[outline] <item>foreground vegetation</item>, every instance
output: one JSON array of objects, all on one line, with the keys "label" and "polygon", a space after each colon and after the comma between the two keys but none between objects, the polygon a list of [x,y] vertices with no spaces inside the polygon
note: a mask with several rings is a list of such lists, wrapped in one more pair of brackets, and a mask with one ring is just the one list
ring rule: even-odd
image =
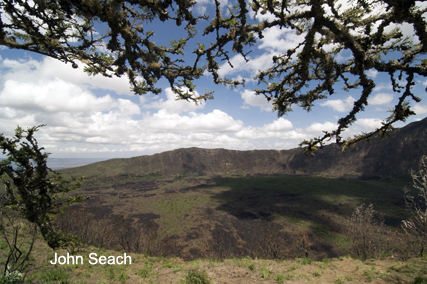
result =
[{"label": "foreground vegetation", "polygon": [[[427,279],[427,256],[414,257],[418,247],[400,230],[400,219],[411,217],[405,206],[402,189],[406,182],[392,184],[380,181],[334,180],[312,177],[290,176],[210,177],[179,176],[172,178],[123,176],[97,181],[89,180],[80,191],[90,199],[57,218],[57,225],[74,231],[85,242],[92,241],[96,246],[83,245],[68,249],[74,255],[82,255],[85,260],[85,264],[53,265],[48,262],[53,260],[55,252],[59,255],[67,255],[67,250],[54,251],[45,244],[41,235],[37,235],[33,251],[25,268],[27,282],[38,283],[311,283],[353,283],[365,281],[375,283],[425,283]],[[89,253],[95,252],[99,255],[122,255],[125,251],[132,256],[132,264],[122,265],[90,265],[87,260]],[[369,232],[366,222],[357,223],[370,214],[374,233],[370,238],[372,246],[361,253],[356,236]],[[31,230],[21,222],[17,235],[23,244]],[[3,256],[7,254],[8,245],[1,239],[0,249]],[[374,209],[383,212],[385,224],[381,220]],[[141,225],[141,230],[135,231],[137,225]],[[360,206],[361,202],[373,206]]]},{"label": "foreground vegetation", "polygon": [[[67,255],[67,250],[54,251],[45,244],[41,235],[37,235],[33,251],[25,268],[27,282],[36,283],[311,283],[353,283],[365,281],[375,283],[425,283],[427,279],[427,256],[413,257],[420,254],[419,247],[407,237],[400,228],[400,220],[411,217],[404,202],[402,189],[407,183],[389,183],[380,181],[340,180],[298,176],[261,176],[207,177],[179,176],[169,179],[158,176],[138,177],[128,175],[98,180],[88,180],[80,192],[88,197],[84,203],[75,205],[57,218],[56,225],[66,232],[78,235],[83,242],[96,244],[96,247],[83,245],[68,249],[74,255],[81,255],[86,260],[84,264],[56,265],[50,264],[55,252],[59,255]],[[132,256],[132,264],[122,265],[90,265],[87,260],[89,253],[95,252],[99,255],[120,255],[125,251]],[[32,232],[22,220],[17,235],[23,244],[28,239],[27,234]],[[357,240],[365,233],[371,233],[369,247],[363,245]],[[0,249],[3,256],[7,254],[8,245],[1,239]],[[384,224],[381,217],[376,211],[383,212]],[[373,230],[369,230],[368,223],[372,226]],[[363,203],[372,205],[359,206]]]},{"label": "foreground vegetation", "polygon": [[[319,261],[315,261],[309,258],[300,258],[284,260],[271,260],[247,257],[241,258],[232,258],[221,261],[213,259],[200,259],[187,262],[179,258],[159,257],[152,257],[142,254],[131,253],[132,259],[132,265],[91,265],[86,261],[81,265],[72,264],[52,265],[48,262],[53,260],[55,252],[61,255],[66,255],[66,251],[54,251],[47,247],[39,238],[35,249],[32,254],[29,271],[25,278],[27,283],[71,283],[75,284],[130,283],[175,283],[179,284],[212,283],[342,283],[358,283],[362,282],[379,283],[427,283],[427,257],[413,258],[406,261],[400,261],[395,258],[389,257],[376,260],[362,261],[348,257],[328,258]],[[76,251],[74,255],[81,255],[86,259],[90,253],[94,252],[100,255],[122,255],[123,252],[114,251],[87,246]]]}]

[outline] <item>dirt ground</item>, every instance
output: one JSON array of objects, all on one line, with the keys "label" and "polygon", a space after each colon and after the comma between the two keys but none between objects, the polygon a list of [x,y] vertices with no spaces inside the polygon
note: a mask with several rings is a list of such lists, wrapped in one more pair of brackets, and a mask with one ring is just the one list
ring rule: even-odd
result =
[{"label": "dirt ground", "polygon": [[241,284],[264,283],[360,283],[368,282],[373,283],[411,283],[416,276],[427,277],[427,261],[424,259],[413,259],[405,262],[401,262],[393,258],[388,258],[383,260],[369,261],[363,262],[346,257],[320,262],[304,263],[308,261],[301,259],[283,261],[243,259],[231,259],[220,262],[210,261],[203,261],[187,263],[181,263],[186,267],[182,267],[179,271],[174,267],[163,267],[159,262],[159,267],[154,269],[153,277],[142,278],[137,275],[132,275],[127,283],[157,283],[161,284],[178,283],[184,278],[188,270],[192,268],[196,268],[200,271],[206,271],[213,284]]}]

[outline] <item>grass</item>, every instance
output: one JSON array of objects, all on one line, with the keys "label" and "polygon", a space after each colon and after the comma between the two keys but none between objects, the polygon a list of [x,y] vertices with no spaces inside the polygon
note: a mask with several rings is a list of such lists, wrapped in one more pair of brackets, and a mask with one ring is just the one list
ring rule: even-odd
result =
[{"label": "grass", "polygon": [[290,266],[287,270],[287,272],[290,272],[301,268],[301,265],[298,263],[293,264],[295,265]]},{"label": "grass", "polygon": [[212,282],[208,275],[207,275],[206,271],[201,271],[197,269],[192,269],[188,271],[184,278],[180,283],[181,284],[211,284]]},{"label": "grass", "polygon": [[70,272],[65,268],[60,267],[56,267],[54,268],[48,269],[46,268],[39,272],[33,274],[29,277],[27,277],[28,282],[29,281],[37,281],[37,282],[45,284],[50,283],[67,283],[70,277]]},{"label": "grass", "polygon": [[283,284],[286,279],[285,275],[283,274],[277,274],[275,278],[276,282],[279,284]]},{"label": "grass", "polygon": [[144,267],[137,270],[136,275],[137,275],[143,278],[148,278],[151,273],[153,270],[153,265],[145,265]]},{"label": "grass", "polygon": [[[385,263],[389,263],[390,258],[360,265],[360,261],[349,258],[337,259],[324,259],[321,263],[302,258],[283,261],[262,259],[240,258],[227,259],[223,261],[216,261],[214,266],[210,260],[199,259],[189,262],[183,262],[173,258],[161,257],[152,257],[140,254],[132,254],[132,265],[121,266],[117,265],[70,265],[65,265],[58,267],[46,264],[38,271],[32,270],[26,278],[34,283],[97,283],[101,284],[114,283],[160,283],[187,284],[226,283],[230,275],[242,282],[249,277],[256,282],[262,282],[268,280],[280,284],[288,281],[302,279],[313,282],[324,282],[324,278],[337,273],[337,268],[345,264],[352,267],[336,276],[334,283],[346,283],[355,279],[361,279],[358,281],[370,281],[374,283],[376,279],[388,276],[392,279],[401,279],[403,283],[425,284],[425,267],[427,267],[427,261],[422,258],[397,263],[390,266],[389,272],[383,272]],[[97,254],[112,255],[117,252],[93,247],[81,248],[80,254],[85,256],[89,252],[96,252]],[[44,244],[38,244],[35,253],[47,256],[51,250]],[[34,259],[45,263],[46,259],[37,258]],[[209,275],[215,276],[213,280]],[[358,265],[360,270],[355,270]],[[65,252],[57,252],[61,255]]]},{"label": "grass", "polygon": [[313,262],[311,258],[307,257],[302,257],[304,258],[297,259],[296,262],[302,265],[307,265],[312,263]]},{"label": "grass", "polygon": [[171,268],[177,265],[177,264],[171,261],[165,260],[162,262],[162,267],[166,267]]},{"label": "grass", "polygon": [[254,264],[250,258],[234,258],[234,262],[235,262],[237,266],[242,267],[246,267],[253,271],[256,269],[256,265]]},{"label": "grass", "polygon": [[272,272],[268,267],[264,265],[265,266],[262,266],[260,270],[262,277],[263,278],[269,278]]},{"label": "grass", "polygon": [[344,284],[345,282],[344,283],[344,278],[342,276],[338,276],[334,282],[334,284]]}]

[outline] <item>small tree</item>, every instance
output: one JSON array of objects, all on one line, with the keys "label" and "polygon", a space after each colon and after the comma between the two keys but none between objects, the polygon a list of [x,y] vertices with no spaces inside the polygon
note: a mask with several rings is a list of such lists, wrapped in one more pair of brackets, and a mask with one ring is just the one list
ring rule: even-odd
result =
[{"label": "small tree", "polygon": [[413,169],[410,173],[413,180],[413,187],[418,191],[418,195],[415,197],[411,194],[408,188],[404,188],[404,196],[406,204],[410,209],[412,214],[411,219],[402,221],[402,227],[406,233],[414,238],[416,242],[419,246],[419,251],[421,256],[426,251],[427,245],[427,158],[425,155],[422,159],[422,166],[421,170],[417,174]]},{"label": "small tree", "polygon": [[22,219],[12,210],[2,202],[0,202],[0,234],[6,244],[6,248],[0,251],[0,255],[2,259],[0,262],[4,267],[0,276],[0,283],[21,283],[24,276],[23,272],[28,268],[28,260],[36,239],[37,233],[37,225]]},{"label": "small tree", "polygon": [[[68,246],[74,239],[65,235],[60,232],[55,230],[52,224],[56,214],[60,211],[63,206],[83,199],[81,196],[77,196],[64,198],[64,194],[80,186],[80,179],[75,179],[65,180],[57,173],[51,170],[47,165],[47,160],[49,153],[43,152],[44,148],[39,146],[33,135],[41,126],[34,127],[24,130],[18,126],[15,131],[15,136],[10,139],[0,134],[0,148],[8,158],[0,162],[0,171],[1,181],[5,187],[5,192],[2,196],[2,204],[1,213],[3,214],[10,209],[18,212],[21,217],[28,221],[38,229],[49,246],[54,249]],[[3,236],[13,235],[13,232],[6,232],[7,228],[12,228],[16,233],[20,230],[15,226],[4,226],[2,221],[1,228]],[[13,255],[17,250],[17,246],[12,242],[10,246],[9,257],[13,257]],[[7,269],[6,265],[4,275],[6,275]]]},{"label": "small tree", "polygon": [[387,244],[384,232],[384,220],[383,216],[375,211],[372,204],[366,207],[362,204],[356,208],[349,220],[349,226],[348,226],[350,237],[352,240],[351,250],[354,255],[363,260],[370,258],[378,258],[383,251]]}]

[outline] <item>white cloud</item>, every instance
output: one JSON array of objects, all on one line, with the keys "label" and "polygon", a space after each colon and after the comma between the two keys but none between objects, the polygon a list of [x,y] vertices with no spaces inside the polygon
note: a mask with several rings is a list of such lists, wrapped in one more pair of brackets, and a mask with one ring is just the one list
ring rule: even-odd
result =
[{"label": "white cloud", "polygon": [[336,111],[341,112],[349,111],[352,107],[354,103],[355,100],[351,95],[344,100],[339,99],[335,100],[327,100],[327,101],[320,104],[322,106],[326,106],[330,107]]},{"label": "white cloud", "polygon": [[[213,110],[207,113],[198,113],[203,107],[184,101],[176,101],[172,89],[165,89],[166,99],[158,99],[147,104],[147,99],[140,100],[140,104],[159,109],[153,113],[148,112],[142,113],[139,105],[126,98],[116,98],[108,94],[101,95],[98,88],[96,94],[92,92],[93,85],[83,84],[84,80],[78,80],[74,77],[64,75],[58,70],[57,76],[53,76],[53,70],[49,73],[43,66],[47,62],[30,60],[23,61],[7,60],[7,67],[2,70],[4,74],[0,94],[0,128],[4,134],[10,136],[17,124],[25,128],[41,124],[48,124],[37,133],[40,144],[45,146],[46,150],[62,156],[88,155],[109,156],[138,155],[144,153],[157,152],[179,148],[196,146],[208,148],[217,147],[232,149],[249,149],[255,147],[253,143],[234,135],[244,128],[243,122],[220,110]],[[281,119],[265,126],[271,132],[285,131],[293,124]]]},{"label": "white cloud", "polygon": [[96,136],[97,137],[91,137],[86,139],[86,142],[95,143],[106,143],[110,141],[110,139],[109,138]]},{"label": "white cloud", "polygon": [[263,128],[267,131],[270,132],[270,131],[275,132],[284,131],[292,129],[293,127],[292,123],[288,120],[283,118],[278,118],[278,119],[273,122],[273,123],[265,125],[264,126]]},{"label": "white cloud", "polygon": [[268,102],[264,95],[255,95],[255,92],[247,89],[246,89],[241,93],[241,97],[244,101],[244,105],[243,108],[248,108],[248,106],[251,106],[258,107],[263,111],[272,111],[272,102]]},{"label": "white cloud", "polygon": [[244,58],[242,55],[238,54],[234,56],[230,59],[230,61],[232,66],[227,62],[221,65],[219,71],[218,69],[218,73],[220,76],[224,76],[233,73],[237,72],[242,69],[243,69],[244,64],[246,63]]},{"label": "white cloud", "polygon": [[[198,14],[202,15],[206,13],[207,9],[212,9],[213,5],[211,4],[215,4],[215,2],[210,0],[198,0],[193,8]],[[219,0],[220,6],[222,10],[227,9],[228,5],[228,0]]]},{"label": "white cloud", "polygon": [[341,63],[349,60],[354,57],[353,56],[351,52],[349,50],[343,49],[334,56],[336,61],[339,63]]},{"label": "white cloud", "polygon": [[423,114],[427,113],[427,105],[423,105],[417,104],[413,106],[412,109],[417,115],[422,114]]},{"label": "white cloud", "polygon": [[371,69],[367,71],[367,75],[372,78],[375,78],[377,76],[378,72],[377,70]]},{"label": "white cloud", "polygon": [[332,131],[336,129],[337,128],[337,124],[336,123],[326,122],[324,123],[314,123],[310,125],[310,126],[306,128],[306,131],[311,133],[315,132],[319,132],[320,133],[323,131]]},{"label": "white cloud", "polygon": [[3,71],[4,75],[1,81],[13,80],[17,78],[26,78],[26,82],[38,82],[42,78],[52,80],[57,79],[80,86],[84,85],[91,89],[110,90],[122,95],[134,95],[130,90],[130,85],[127,76],[108,78],[101,75],[90,76],[83,71],[84,64],[78,64],[80,68],[73,69],[70,64],[64,64],[64,63],[46,56],[42,61],[32,60],[34,59],[22,60],[15,60],[5,59],[1,62],[3,66]]},{"label": "white cloud", "polygon": [[[376,85],[373,91],[376,92],[377,92],[381,90],[392,90],[392,84],[390,83],[380,83]],[[426,84],[427,86],[427,81]]]},{"label": "white cloud", "polygon": [[272,58],[275,53],[265,53],[255,58],[247,56],[248,62],[246,62],[242,55],[238,54],[232,57],[229,61],[232,63],[233,67],[232,67],[226,62],[221,65],[217,73],[221,76],[225,76],[237,73],[242,74],[247,74],[247,76],[251,78],[255,75],[258,70],[264,70],[269,68],[273,66],[273,62]]},{"label": "white cloud", "polygon": [[[266,131],[265,126],[260,128],[256,127],[249,126],[236,133],[235,136],[239,138],[246,139],[257,139],[261,140],[264,139],[268,139],[267,141],[272,139],[289,140],[295,140],[300,141],[308,138],[308,135],[295,130],[285,131],[277,132],[279,131]],[[294,147],[296,147],[298,143],[294,143]]]},{"label": "white cloud", "polygon": [[109,95],[101,97],[97,97],[87,90],[68,82],[63,81],[57,78],[50,80],[45,80],[41,79],[36,82],[27,82],[25,79],[20,81],[14,80],[8,80],[4,83],[4,87],[0,94],[1,105],[12,107],[21,110],[27,110],[49,112],[57,112],[66,111],[73,112],[77,111],[81,112],[96,111],[100,111],[108,109],[117,105]]},{"label": "white cloud", "polygon": [[141,112],[140,107],[134,103],[128,100],[124,99],[118,99],[118,107],[120,111],[120,112],[125,113],[128,115],[133,115],[140,114]]},{"label": "white cloud", "polygon": [[[177,96],[170,87],[165,89],[166,96],[166,100],[162,99],[146,104],[142,103],[145,108],[165,109],[170,113],[179,113],[200,110],[205,106],[201,104],[196,105],[194,102],[190,102],[185,100],[176,100]],[[194,97],[198,97],[199,93],[196,91],[194,91]]]},{"label": "white cloud", "polygon": [[244,73],[250,82],[258,70],[265,70],[273,66],[273,56],[279,55],[289,49],[297,47],[300,42],[304,40],[304,34],[300,35],[296,35],[292,29],[286,28],[281,29],[275,26],[263,31],[263,38],[259,40],[258,50],[259,49],[268,51],[256,56],[247,56],[248,61],[247,63],[242,55],[238,54],[231,57],[230,62],[233,67],[232,68],[228,62],[223,63],[218,70],[218,74],[221,76],[225,76],[238,73],[240,74]]},{"label": "white cloud", "polygon": [[272,138],[284,140],[299,140],[306,139],[307,135],[303,133],[300,129],[298,131],[294,130],[291,130],[293,127],[292,123],[288,120],[283,118],[278,118],[278,119],[269,124],[265,124],[261,127],[255,127],[249,126],[243,128],[235,134],[236,137],[244,139],[268,139]]},{"label": "white cloud", "polygon": [[382,126],[382,120],[377,118],[360,118],[356,120],[355,124],[362,126],[366,131],[371,131]]},{"label": "white cloud", "polygon": [[379,105],[386,104],[392,101],[393,100],[393,96],[392,94],[384,93],[379,93],[368,99],[368,103],[371,105]]},{"label": "white cloud", "polygon": [[304,40],[305,34],[297,35],[293,29],[289,28],[284,28],[280,29],[277,25],[267,29],[263,31],[263,38],[259,40],[261,44],[257,47],[260,49],[266,49],[270,51],[279,52],[284,52],[290,49],[296,48],[300,42],[301,43]]},{"label": "white cloud", "polygon": [[202,114],[191,112],[187,115],[182,116],[178,114],[170,113],[165,109],[161,109],[156,113],[151,116],[146,116],[142,122],[144,124],[148,125],[154,132],[197,132],[201,133],[210,132],[232,132],[239,131],[243,126],[243,122],[239,120],[235,120],[227,114],[219,110],[214,110],[211,112],[206,114]]}]

